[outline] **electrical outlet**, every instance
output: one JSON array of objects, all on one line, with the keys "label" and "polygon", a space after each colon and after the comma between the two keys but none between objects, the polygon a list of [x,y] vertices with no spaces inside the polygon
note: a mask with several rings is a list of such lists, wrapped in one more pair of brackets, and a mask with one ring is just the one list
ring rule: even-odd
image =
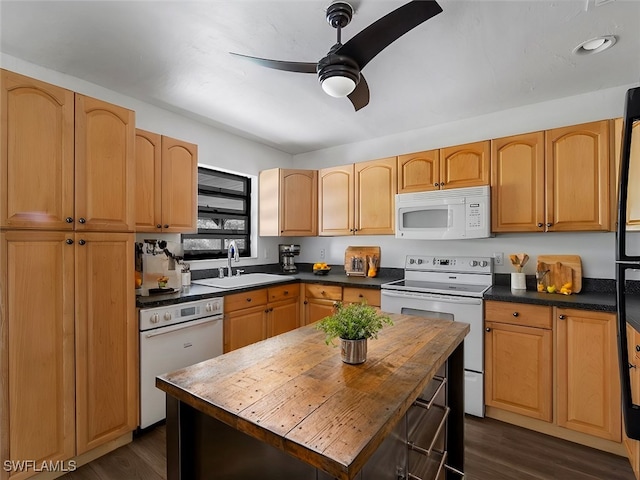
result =
[{"label": "electrical outlet", "polygon": [[320,257],[321,259],[325,259],[325,249],[320,249]]},{"label": "electrical outlet", "polygon": [[493,254],[494,260],[494,265],[503,265],[504,261],[504,256],[502,252],[497,252]]}]

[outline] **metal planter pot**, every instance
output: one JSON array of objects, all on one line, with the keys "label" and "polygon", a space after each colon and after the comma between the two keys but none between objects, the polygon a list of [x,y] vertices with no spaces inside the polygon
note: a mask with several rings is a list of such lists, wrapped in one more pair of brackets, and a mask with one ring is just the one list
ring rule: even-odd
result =
[{"label": "metal planter pot", "polygon": [[342,361],[349,364],[360,364],[366,362],[367,348],[367,339],[350,340],[341,339],[341,349]]}]

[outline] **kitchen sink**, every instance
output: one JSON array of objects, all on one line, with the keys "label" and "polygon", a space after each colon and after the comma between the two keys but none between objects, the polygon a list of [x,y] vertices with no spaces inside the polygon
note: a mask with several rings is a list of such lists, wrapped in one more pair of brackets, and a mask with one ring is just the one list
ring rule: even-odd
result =
[{"label": "kitchen sink", "polygon": [[193,280],[192,283],[202,285],[224,289],[233,289],[249,287],[258,285],[276,283],[291,280],[291,276],[286,276],[274,274],[256,273],[249,273],[249,274],[231,277],[213,278],[197,280]]}]

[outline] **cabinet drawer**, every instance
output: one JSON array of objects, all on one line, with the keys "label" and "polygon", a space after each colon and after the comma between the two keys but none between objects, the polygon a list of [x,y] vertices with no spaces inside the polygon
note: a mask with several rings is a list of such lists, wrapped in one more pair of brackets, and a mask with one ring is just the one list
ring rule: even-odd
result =
[{"label": "cabinet drawer", "polygon": [[488,301],[485,304],[485,320],[488,321],[548,329],[552,329],[552,307],[546,306],[506,302]]},{"label": "cabinet drawer", "polygon": [[306,298],[317,298],[335,300],[339,301],[342,300],[342,287],[338,286],[334,286],[317,284],[310,284],[306,286]]},{"label": "cabinet drawer", "polygon": [[225,313],[234,311],[259,305],[266,305],[267,301],[267,289],[262,289],[224,296],[224,311]]},{"label": "cabinet drawer", "polygon": [[272,302],[294,298],[299,296],[300,284],[288,284],[283,286],[272,287],[268,288],[268,300],[270,303]]},{"label": "cabinet drawer", "polygon": [[343,299],[344,303],[359,303],[364,300],[368,305],[375,306],[380,306],[381,298],[379,290],[374,289],[345,287],[343,290]]}]

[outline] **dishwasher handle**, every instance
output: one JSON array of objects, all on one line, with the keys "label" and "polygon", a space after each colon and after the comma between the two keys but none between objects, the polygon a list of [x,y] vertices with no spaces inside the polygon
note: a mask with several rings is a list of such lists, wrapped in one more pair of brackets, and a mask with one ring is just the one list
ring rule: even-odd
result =
[{"label": "dishwasher handle", "polygon": [[220,315],[219,316],[209,317],[197,320],[189,321],[175,325],[170,326],[157,329],[145,334],[145,338],[152,338],[158,336],[193,327],[213,322],[222,320],[224,316]]}]

